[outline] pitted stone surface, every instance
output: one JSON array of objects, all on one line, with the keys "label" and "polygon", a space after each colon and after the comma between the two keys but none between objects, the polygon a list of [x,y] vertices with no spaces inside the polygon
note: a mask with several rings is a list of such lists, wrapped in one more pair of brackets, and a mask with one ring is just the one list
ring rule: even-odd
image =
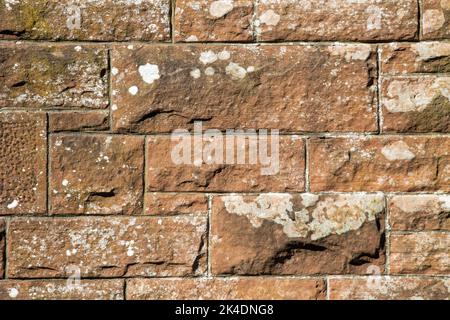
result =
[{"label": "pitted stone surface", "polygon": [[6,113],[0,113],[0,215],[21,214],[40,214],[46,212],[46,175],[47,153],[46,149],[47,141],[47,123],[45,114],[41,113],[8,112]]}]

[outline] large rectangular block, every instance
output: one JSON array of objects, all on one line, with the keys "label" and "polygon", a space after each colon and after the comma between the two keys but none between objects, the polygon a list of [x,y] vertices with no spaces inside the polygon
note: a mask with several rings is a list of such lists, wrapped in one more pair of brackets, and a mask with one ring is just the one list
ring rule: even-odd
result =
[{"label": "large rectangular block", "polygon": [[82,280],[78,282],[73,278],[68,280],[8,280],[0,281],[0,300],[124,300],[124,280]]},{"label": "large rectangular block", "polygon": [[259,0],[257,4],[257,12],[255,24],[255,28],[260,40],[266,41],[289,40],[343,40],[366,41],[389,40],[405,40],[416,39],[418,34],[418,5],[416,0],[385,0],[381,1],[375,0],[351,1],[346,0],[328,1],[306,0]]},{"label": "large rectangular block", "polygon": [[[258,156],[254,162],[250,160],[250,142],[246,136],[232,136],[233,142],[224,137],[207,138],[197,146],[195,140],[192,136],[186,136],[186,140],[173,139],[167,136],[150,136],[147,141],[147,192],[164,191],[176,192],[191,191],[237,192],[256,191],[270,192],[285,191],[304,191],[305,183],[305,153],[303,140],[293,136],[280,136],[278,143],[278,152],[272,148],[272,141],[258,140],[259,147],[267,146],[267,160]],[[222,160],[215,155],[222,154]],[[241,162],[239,154],[244,155]],[[194,152],[200,156],[194,156]],[[187,159],[182,155],[188,155]]]},{"label": "large rectangular block", "polygon": [[450,231],[450,195],[437,195],[431,194],[429,195],[404,195],[392,196],[389,200],[390,223],[393,230],[408,231],[442,230]]},{"label": "large rectangular block", "polygon": [[310,147],[309,158],[309,171],[312,191],[426,191],[450,191],[450,138],[446,137],[418,136],[408,136],[356,137],[338,138],[312,139],[309,143]]},{"label": "large rectangular block", "polygon": [[409,76],[407,77],[397,76],[384,79],[381,85],[381,102],[383,121],[383,131],[408,132],[450,132],[450,77],[446,76]]},{"label": "large rectangular block", "polygon": [[113,93],[112,120],[113,130],[117,132],[137,132],[141,133],[168,132],[178,129],[192,129],[195,121],[203,121],[203,128],[277,129],[287,132],[326,132],[330,131],[347,132],[360,132],[377,131],[376,118],[376,56],[373,45],[320,45],[316,46],[300,45],[253,45],[141,46],[132,48],[117,46],[112,52]]},{"label": "large rectangular block", "polygon": [[46,211],[46,201],[47,187],[46,176],[47,154],[47,123],[45,114],[41,113],[11,112],[2,112],[0,115],[0,215],[43,213]]},{"label": "large rectangular block", "polygon": [[221,0],[217,1],[213,0],[176,0],[174,27],[176,41],[194,42],[199,41],[249,41],[253,40],[253,28],[252,24],[254,12],[254,0]]},{"label": "large rectangular block", "polygon": [[434,39],[450,39],[450,3],[446,0],[422,0],[422,11],[423,39],[427,40]]},{"label": "large rectangular block", "polygon": [[143,200],[144,145],[144,138],[137,136],[127,136],[94,134],[90,135],[64,134],[59,134],[51,136],[50,143],[50,211],[54,214],[142,214]]},{"label": "large rectangular block", "polygon": [[23,0],[19,1],[4,0],[0,2],[0,38],[13,39],[81,40],[122,41],[130,40],[153,41],[165,41],[170,39],[170,0],[138,0],[134,1],[122,0],[79,0],[75,1],[67,0]]},{"label": "large rectangular block", "polygon": [[189,279],[130,279],[127,283],[127,291],[126,296],[127,300],[325,300],[325,283],[323,279],[304,279],[271,277],[251,278],[242,277],[240,278]]},{"label": "large rectangular block", "polygon": [[314,194],[263,194],[256,196],[231,195],[214,196],[212,210],[210,254],[212,274],[221,274],[260,275],[265,274],[292,275],[333,274],[369,274],[374,266],[384,272],[385,251],[384,246],[384,196],[377,194],[318,195]]},{"label": "large rectangular block", "polygon": [[29,44],[7,44],[0,46],[0,108],[25,108],[29,109],[38,108],[79,108],[100,109],[108,107],[108,54],[106,49],[101,46],[51,45]]},{"label": "large rectangular block", "polygon": [[450,272],[450,233],[430,232],[417,232],[419,233],[401,234],[392,234],[390,237],[390,272],[393,274],[416,274],[439,275],[448,275]]},{"label": "large rectangular block", "polygon": [[205,270],[205,238],[207,229],[206,218],[198,216],[183,216],[174,218],[121,218],[111,217],[107,219],[90,217],[83,218],[39,219],[15,220],[11,221],[7,236],[8,246],[8,277],[13,278],[58,278],[71,276],[74,270],[78,270],[81,277],[118,277],[141,276],[181,276],[203,274]]},{"label": "large rectangular block", "polygon": [[381,276],[371,276],[369,277],[355,278],[351,279],[345,278],[331,278],[329,281],[329,295],[331,300],[410,300],[447,300],[449,297],[448,287],[450,282],[450,279],[446,278],[409,277]]}]

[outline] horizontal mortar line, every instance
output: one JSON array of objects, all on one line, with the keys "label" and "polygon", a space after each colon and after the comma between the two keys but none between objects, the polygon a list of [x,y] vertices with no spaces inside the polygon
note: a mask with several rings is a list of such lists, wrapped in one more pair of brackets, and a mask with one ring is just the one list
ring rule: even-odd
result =
[{"label": "horizontal mortar line", "polygon": [[369,41],[345,40],[309,40],[275,41],[224,41],[210,42],[206,41],[202,42],[157,42],[133,40],[131,41],[123,40],[125,41],[79,40],[53,40],[13,39],[0,39],[0,44],[17,44],[15,45],[28,44],[57,45],[100,45],[104,46],[108,45],[115,46],[139,45],[156,46],[205,46],[203,45],[212,46],[227,46],[264,45],[268,46],[303,45],[325,45],[348,44],[353,45],[357,44],[374,45],[384,45],[392,43],[405,44],[427,43],[436,42],[449,43],[450,39],[444,39],[426,40],[397,40],[393,39]]},{"label": "horizontal mortar line", "polygon": [[450,230],[441,229],[437,230],[400,230],[390,229],[391,235],[407,235],[423,233],[432,234],[450,234]]},{"label": "horizontal mortar line", "polygon": [[102,109],[70,108],[61,109],[55,108],[45,108],[47,107],[41,108],[37,108],[33,109],[8,107],[5,107],[0,109],[0,113],[16,112],[37,113],[75,113],[73,112],[82,113],[109,113],[109,108]]},{"label": "horizontal mortar line", "polygon": [[381,73],[380,76],[380,80],[389,79],[387,80],[393,79],[397,79],[401,78],[406,79],[415,79],[420,77],[425,78],[445,78],[450,77],[450,72],[439,72],[433,73],[429,72],[431,73],[414,73],[400,74],[402,73],[396,74],[387,74]]},{"label": "horizontal mortar line", "polygon": [[[370,137],[418,137],[422,136],[427,137],[450,137],[450,133],[437,133],[433,132],[425,133],[399,133],[391,132],[381,133],[375,132],[371,133],[367,132],[363,132],[359,133],[355,132],[330,133],[324,132],[311,133],[299,132],[279,132],[279,136],[296,137],[300,139],[312,138],[316,137],[319,138],[347,138]],[[108,135],[123,136],[127,137],[132,136],[161,137],[165,137],[169,138],[172,137],[173,133],[140,133],[108,131],[95,132],[67,132],[49,133],[53,135],[79,136],[86,135]],[[244,136],[246,135],[257,136],[259,133],[247,133],[234,133],[233,136]],[[276,129],[271,129],[259,128],[257,129],[242,129],[245,130],[267,130],[268,136],[270,136],[271,131]],[[206,131],[205,129],[200,135],[192,132],[189,132],[188,136],[202,136]],[[222,134],[226,134],[226,130],[240,130],[236,128],[236,129],[218,129]],[[176,137],[181,137],[184,135],[177,134]]]},{"label": "horizontal mortar line", "polygon": [[[343,274],[322,274],[320,275],[212,275],[208,276],[204,275],[196,276],[188,276],[184,277],[180,276],[159,276],[155,277],[137,276],[107,277],[81,277],[80,281],[87,280],[94,280],[98,281],[113,280],[123,280],[121,281],[138,280],[208,280],[219,279],[228,280],[251,279],[277,279],[284,280],[288,279],[307,280],[325,280],[325,278],[329,278],[331,280],[349,280],[353,279],[357,280],[361,280],[380,277],[382,278],[415,279],[428,279],[445,280],[450,278],[450,275],[433,275],[411,274],[387,274],[373,275]],[[67,277],[42,277],[36,278],[16,277],[14,278],[0,279],[0,283],[8,281],[29,281],[33,282],[50,280],[61,281],[67,280]]]}]

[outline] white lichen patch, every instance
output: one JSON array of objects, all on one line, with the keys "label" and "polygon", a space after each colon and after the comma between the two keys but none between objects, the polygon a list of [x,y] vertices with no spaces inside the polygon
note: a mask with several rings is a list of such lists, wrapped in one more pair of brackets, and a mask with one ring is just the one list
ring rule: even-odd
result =
[{"label": "white lichen patch", "polygon": [[218,58],[217,54],[210,50],[209,51],[201,52],[199,60],[202,63],[205,65],[213,63],[217,61],[218,59]]},{"label": "white lichen patch", "polygon": [[139,90],[137,86],[131,86],[128,90],[128,91],[131,95],[135,95],[137,94]]},{"label": "white lichen patch", "polygon": [[16,200],[14,200],[6,206],[8,207],[6,208],[11,209],[15,209],[19,204],[20,203]]},{"label": "white lichen patch", "polygon": [[408,145],[403,141],[397,141],[382,148],[381,152],[385,158],[389,160],[389,161],[406,160],[411,160],[415,158],[415,154],[411,151]]},{"label": "white lichen patch", "polygon": [[443,10],[432,9],[430,10],[426,10],[423,14],[423,18],[422,18],[424,22],[423,27],[423,34],[426,34],[431,33],[437,31],[443,27],[445,23],[445,16]]},{"label": "white lichen patch", "polygon": [[412,48],[418,55],[417,59],[420,61],[424,61],[439,57],[450,56],[450,43],[442,42],[432,42],[430,43],[426,42],[421,43],[413,44]]},{"label": "white lichen patch", "polygon": [[379,214],[384,211],[384,199],[382,195],[371,195],[363,194],[349,195],[327,196],[320,200],[314,195],[302,195],[302,201],[303,207],[294,209],[293,196],[289,194],[261,194],[253,202],[246,202],[242,196],[238,195],[225,196],[221,197],[227,212],[248,218],[253,227],[258,228],[266,221],[270,221],[282,226],[285,234],[291,238],[304,238],[308,236],[314,241],[334,234],[340,235],[361,228],[367,221],[374,221]]},{"label": "white lichen patch", "polygon": [[371,45],[363,44],[352,44],[348,45],[344,44],[334,44],[331,46],[327,47],[327,51],[332,55],[337,56],[335,55],[343,56],[347,62],[354,61],[366,61],[370,56],[373,51],[373,47]]},{"label": "white lichen patch", "polygon": [[152,64],[147,63],[146,65],[139,66],[138,70],[140,75],[145,83],[150,84],[151,84],[156,80],[160,79],[160,73],[158,65]]},{"label": "white lichen patch", "polygon": [[228,13],[233,10],[234,5],[233,4],[233,0],[220,0],[216,1],[213,1],[210,6],[209,11],[212,17],[218,18],[222,17]]},{"label": "white lichen patch", "polygon": [[237,79],[241,79],[245,78],[247,74],[247,70],[238,64],[233,62],[230,62],[228,66],[225,69],[226,74],[231,76],[232,78]]},{"label": "white lichen patch", "polygon": [[19,293],[18,289],[14,288],[10,288],[9,290],[8,288],[8,294],[10,298],[14,298],[13,299],[18,297]]},{"label": "white lichen patch", "polygon": [[270,9],[270,10],[265,11],[259,18],[259,23],[261,24],[265,24],[269,26],[275,26],[279,23],[281,18],[279,14],[278,14],[273,10]]},{"label": "white lichen patch", "polygon": [[193,69],[190,73],[191,77],[195,79],[196,79],[200,78],[201,74],[201,70],[197,68]]},{"label": "white lichen patch", "polygon": [[393,206],[397,207],[402,211],[407,213],[426,212],[433,212],[450,211],[450,195],[407,195],[403,196],[398,196],[393,198],[392,201]]}]

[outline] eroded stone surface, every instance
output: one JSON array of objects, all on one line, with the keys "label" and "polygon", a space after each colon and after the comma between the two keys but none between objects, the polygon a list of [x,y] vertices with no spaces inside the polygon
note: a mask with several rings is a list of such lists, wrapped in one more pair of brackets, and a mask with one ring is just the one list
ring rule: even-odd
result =
[{"label": "eroded stone surface", "polygon": [[258,9],[255,24],[255,29],[260,39],[265,41],[284,40],[348,40],[365,41],[388,40],[399,40],[416,39],[418,31],[418,8],[416,0],[386,0],[382,1],[374,0],[350,1],[346,0],[330,1],[304,0],[260,0],[257,5]]},{"label": "eroded stone surface", "polygon": [[372,276],[374,277],[348,279],[342,278],[341,279],[331,278],[329,281],[330,299],[335,300],[404,300],[408,299],[415,300],[449,300],[449,295],[450,279],[441,279],[421,277],[386,277]]},{"label": "eroded stone surface", "polygon": [[423,12],[422,16],[423,32],[423,39],[427,40],[432,39],[450,39],[450,4],[448,0],[423,0]]},{"label": "eroded stone surface", "polygon": [[[275,157],[263,165],[260,159],[252,165],[249,160],[249,140],[244,140],[246,148],[245,152],[247,159],[244,164],[238,164],[237,150],[229,163],[225,154],[220,164],[206,162],[208,158],[207,146],[223,146],[223,150],[227,150],[225,138],[221,144],[219,137],[208,141],[201,146],[204,151],[202,159],[197,165],[196,159],[192,156],[189,164],[178,162],[176,150],[181,141],[173,140],[166,136],[153,136],[148,138],[147,151],[147,191],[169,191],[173,192],[192,191],[217,191],[221,192],[258,191],[266,192],[289,191],[304,191],[304,171],[305,167],[304,150],[304,142],[297,137],[279,136],[279,151],[278,161]],[[239,140],[234,140],[234,144],[229,144],[233,146],[244,146]],[[190,138],[192,148],[195,142],[193,138]],[[269,141],[268,148],[270,156],[271,141]]]},{"label": "eroded stone surface", "polygon": [[390,272],[393,274],[417,274],[440,275],[448,275],[450,272],[450,233],[424,232],[418,232],[410,234],[392,234],[390,237]]},{"label": "eroded stone surface", "polygon": [[53,135],[50,141],[50,155],[51,159],[50,182],[51,213],[56,214],[75,214],[79,213],[92,214],[142,214],[144,158],[144,138],[137,136],[87,135]]},{"label": "eroded stone surface", "polygon": [[23,213],[27,214],[34,213],[44,213],[46,209],[46,164],[47,150],[46,152],[47,137],[46,127],[47,127],[45,114],[39,113],[11,112],[0,113],[0,215],[5,215]]},{"label": "eroded stone surface", "polygon": [[361,137],[314,139],[310,140],[310,155],[309,162],[311,185],[311,191],[410,191],[433,190],[450,191],[450,139],[446,137],[408,136],[400,137],[388,136],[386,137]]},{"label": "eroded stone surface", "polygon": [[0,278],[3,278],[4,276],[4,266],[5,248],[5,238],[6,226],[6,222],[2,219],[0,219]]},{"label": "eroded stone surface", "polygon": [[187,193],[183,194],[165,193],[146,193],[145,203],[146,207],[145,209],[147,214],[158,215],[167,215],[190,214],[207,214],[208,210],[208,197],[204,194],[195,194]]},{"label": "eroded stone surface", "polygon": [[49,128],[50,132],[77,131],[96,131],[107,130],[109,127],[109,113],[103,111],[81,112],[74,112],[57,112],[49,113]]},{"label": "eroded stone surface", "polygon": [[130,279],[127,283],[127,292],[126,297],[130,300],[230,300],[321,300],[325,299],[325,285],[324,280],[283,278],[247,278],[188,279]]},{"label": "eroded stone surface", "polygon": [[381,103],[383,115],[383,128],[385,131],[408,132],[450,132],[450,77],[442,76],[443,77],[416,76],[412,77],[395,77],[386,79],[382,82],[381,93]]},{"label": "eroded stone surface", "polygon": [[367,45],[335,45],[315,46],[293,45],[283,46],[273,45],[267,46],[243,45],[212,46],[208,45],[188,46],[170,46],[116,47],[113,52],[113,101],[116,106],[112,112],[113,130],[121,132],[170,132],[177,129],[192,129],[195,121],[203,121],[203,128],[277,129],[290,132],[305,131],[321,132],[328,131],[376,131],[375,53],[374,47]]},{"label": "eroded stone surface", "polygon": [[149,41],[161,41],[170,39],[170,0],[78,0],[74,1],[68,0],[0,0],[0,38],[21,39],[75,40],[91,40],[114,41],[136,40]]},{"label": "eroded stone surface", "polygon": [[124,300],[123,292],[124,280],[83,280],[78,283],[65,280],[42,280],[22,281],[6,280],[0,282],[0,299],[3,300]]},{"label": "eroded stone surface", "polygon": [[422,42],[418,43],[394,43],[381,46],[381,53],[382,73],[385,74],[395,74],[393,75],[412,73],[450,73],[450,43],[444,42]]},{"label": "eroded stone surface", "polygon": [[176,1],[175,18],[175,39],[178,41],[192,42],[201,41],[251,41],[253,37],[252,18],[253,20],[253,0],[180,0]]},{"label": "eroded stone surface", "polygon": [[99,109],[108,107],[108,90],[107,77],[108,62],[107,51],[102,47],[63,45],[36,45],[17,44],[0,46],[0,108],[8,107],[39,108],[47,107],[56,108],[84,108]]},{"label": "eroded stone surface", "polygon": [[205,271],[205,250],[206,218],[198,216],[182,216],[173,218],[121,218],[111,217],[107,219],[100,218],[46,219],[13,220],[8,231],[8,258],[9,264],[8,273],[11,278],[66,277],[72,275],[74,268],[79,268],[81,277],[117,277],[140,276],[183,276],[201,274]]},{"label": "eroded stone surface", "polygon": [[284,194],[262,194],[258,196],[226,195],[214,197],[213,201],[211,241],[211,253],[212,273],[217,274],[327,274],[346,273],[361,274],[368,273],[368,265],[377,265],[384,269],[384,199],[382,195],[359,194],[355,195],[326,195],[302,194],[298,195]]},{"label": "eroded stone surface", "polygon": [[389,201],[390,222],[393,230],[410,231],[437,230],[446,230],[450,231],[450,195],[403,195],[399,196],[393,196]]}]

